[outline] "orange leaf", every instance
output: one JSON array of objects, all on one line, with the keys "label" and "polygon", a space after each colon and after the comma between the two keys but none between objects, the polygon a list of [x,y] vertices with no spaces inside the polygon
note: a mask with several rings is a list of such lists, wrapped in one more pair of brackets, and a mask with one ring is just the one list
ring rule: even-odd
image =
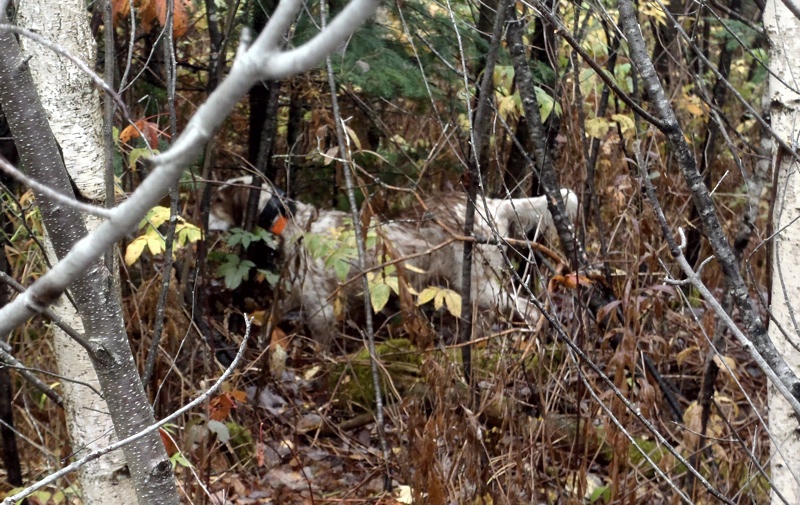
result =
[{"label": "orange leaf", "polygon": [[235,402],[233,398],[230,394],[224,394],[212,399],[209,403],[209,418],[220,422],[229,416],[231,409],[236,408]]},{"label": "orange leaf", "polygon": [[130,140],[137,138],[140,136],[136,126],[134,125],[129,125],[120,132],[119,137],[120,142],[125,143],[123,144],[128,144]]},{"label": "orange leaf", "polygon": [[137,0],[139,11],[139,16],[143,31],[148,34],[153,27],[153,22],[157,17],[156,6],[154,0]]},{"label": "orange leaf", "polygon": [[552,281],[561,284],[567,288],[574,289],[578,287],[578,285],[587,286],[591,286],[593,283],[593,281],[587,277],[578,275],[574,273],[571,273],[564,276],[560,275],[557,275],[552,278]]},{"label": "orange leaf", "polygon": [[130,13],[130,0],[112,0],[112,15],[113,23],[115,27],[118,25],[120,18],[127,18]]},{"label": "orange leaf", "polygon": [[[190,6],[190,2],[183,0],[174,0],[173,5],[173,35],[177,38],[182,37],[187,32],[189,25],[188,19],[187,4]],[[155,7],[158,20],[162,27],[166,25],[167,9],[167,0],[155,0]]]},{"label": "orange leaf", "polygon": [[149,145],[153,149],[158,149],[158,137],[159,131],[156,124],[142,119],[137,121],[134,125],[129,125],[120,132],[119,137],[120,142],[127,144],[132,140],[138,138],[142,135],[143,133]]}]

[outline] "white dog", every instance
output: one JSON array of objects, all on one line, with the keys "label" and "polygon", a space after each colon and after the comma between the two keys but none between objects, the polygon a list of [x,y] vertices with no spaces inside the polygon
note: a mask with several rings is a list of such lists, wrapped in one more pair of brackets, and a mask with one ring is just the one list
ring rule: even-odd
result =
[{"label": "white dog", "polygon": [[[343,248],[353,249],[352,221],[348,213],[331,210],[319,210],[312,206],[298,202],[289,202],[275,194],[271,187],[263,187],[259,202],[259,225],[279,236],[283,255],[289,263],[289,289],[279,308],[284,312],[301,307],[314,340],[327,347],[336,333],[335,298],[341,288],[344,295],[351,297],[361,292],[362,282],[348,282],[358,275],[354,253],[343,271],[330,260]],[[442,198],[428,200],[422,209],[404,219],[375,224],[374,218],[368,231],[367,270],[374,272],[385,262],[394,260],[405,266],[405,275],[416,290],[420,291],[429,286],[445,286],[457,291],[462,287],[463,241],[456,235],[462,233],[466,202],[465,194],[455,194]],[[474,236],[490,240],[475,244],[472,271],[472,298],[479,308],[496,308],[505,313],[513,312],[533,323],[540,315],[527,298],[518,296],[504,287],[503,273],[506,265],[501,251],[502,243],[488,243],[495,234],[502,239],[525,238],[526,233],[537,229],[553,242],[556,235],[545,197],[506,200],[487,198],[476,201]],[[212,200],[209,230],[223,231],[242,223],[249,192],[250,176],[229,180],[216,191]],[[570,218],[574,219],[578,206],[577,195],[566,189],[561,189]]]}]

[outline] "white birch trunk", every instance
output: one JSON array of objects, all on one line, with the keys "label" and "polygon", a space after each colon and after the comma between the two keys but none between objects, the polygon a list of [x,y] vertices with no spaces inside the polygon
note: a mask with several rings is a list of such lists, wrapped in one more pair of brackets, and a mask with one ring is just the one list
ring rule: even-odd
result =
[{"label": "white birch trunk", "polygon": [[[790,406],[774,387],[769,386],[769,430],[780,450],[779,454],[774,446],[771,470],[773,502],[783,502],[774,495],[776,490],[790,503],[800,503],[800,484],[795,476],[800,476],[800,439],[797,434],[798,422]],[[796,223],[782,232],[774,241],[772,288],[772,311],[777,321],[787,332],[796,347],[800,344],[800,339],[793,321],[800,313],[800,263],[800,223]],[[764,24],[771,42],[770,55],[770,68],[787,83],[797,87],[797,77],[800,73],[800,22],[779,0],[768,0],[764,14]],[[787,144],[795,147],[800,140],[800,96],[771,76],[769,84],[769,97],[772,127]],[[780,164],[773,169],[778,170],[773,217],[774,230],[779,230],[797,216],[800,203],[800,175],[796,172],[800,167],[788,154],[776,158]],[[776,324],[770,324],[769,336],[793,372],[800,375],[800,355],[779,331]]]},{"label": "white birch trunk", "polygon": [[[61,147],[66,167],[82,196],[102,205],[105,197],[102,128],[103,123],[99,97],[91,80],[72,63],[22,36],[20,41],[26,56],[32,56],[28,63],[55,138]],[[61,381],[72,448],[76,455],[111,444],[117,440],[113,423],[104,400],[81,382],[92,385],[98,392],[101,388],[93,366],[86,351],[55,326],[54,346],[59,374],[79,382]],[[89,27],[85,3],[80,0],[66,0],[59,2],[48,2],[41,0],[20,0],[18,4],[18,24],[41,34],[69,51],[93,69],[96,49]],[[84,504],[136,503],[136,497],[128,472],[122,472],[126,462],[120,450],[85,465],[79,475]],[[78,332],[83,333],[83,325],[74,307],[63,296],[52,309]],[[90,233],[99,224],[95,218],[89,218],[87,224]],[[48,254],[52,263],[58,261],[48,242]]]}]

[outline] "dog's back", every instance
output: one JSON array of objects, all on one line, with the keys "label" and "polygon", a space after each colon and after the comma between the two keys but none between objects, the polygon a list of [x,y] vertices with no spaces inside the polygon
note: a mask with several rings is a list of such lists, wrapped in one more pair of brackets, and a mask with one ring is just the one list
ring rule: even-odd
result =
[{"label": "dog's back", "polygon": [[[356,257],[349,258],[343,251],[351,251],[355,254],[352,222],[347,213],[329,210],[318,210],[309,205],[293,202],[291,214],[286,216],[287,223],[281,229],[281,247],[288,266],[289,291],[283,299],[282,311],[303,308],[312,337],[324,346],[328,346],[336,332],[334,299],[352,297],[360,293],[361,282],[349,282],[360,273],[349,266],[356,263]],[[424,207],[411,209],[398,219],[384,222],[374,218],[366,235],[371,238],[366,260],[368,270],[375,271],[386,261],[404,260],[406,276],[418,291],[436,283],[460,291],[462,277],[463,243],[459,238],[463,232],[466,198],[462,193],[428,199]],[[505,289],[502,273],[505,265],[501,250],[502,242],[491,243],[492,239],[525,238],[527,232],[537,228],[551,241],[556,235],[545,197],[508,200],[479,198],[476,207],[474,235],[487,240],[476,245],[472,273],[473,299],[484,308],[494,306],[501,310],[511,310],[529,319],[534,317],[529,301],[519,298]],[[241,223],[247,199],[249,181],[238,177],[219,188],[212,204],[212,221],[222,230]],[[565,188],[562,192],[568,214],[574,219],[578,204],[576,195]],[[276,196],[268,187],[263,189],[258,210],[264,211]],[[344,267],[345,279],[340,278]]]}]

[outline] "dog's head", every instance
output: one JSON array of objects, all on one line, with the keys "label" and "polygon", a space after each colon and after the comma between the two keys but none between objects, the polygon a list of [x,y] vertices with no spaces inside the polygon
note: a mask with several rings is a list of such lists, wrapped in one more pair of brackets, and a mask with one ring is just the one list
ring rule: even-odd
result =
[{"label": "dog's head", "polygon": [[[243,226],[248,203],[252,180],[251,176],[244,176],[230,179],[213,191],[210,207],[209,224],[209,231],[226,231],[232,227]],[[275,189],[269,183],[261,186],[261,192],[258,204],[259,217],[257,221],[258,225],[278,235],[282,232],[288,218],[295,210],[294,205],[283,198],[280,191]]]}]

